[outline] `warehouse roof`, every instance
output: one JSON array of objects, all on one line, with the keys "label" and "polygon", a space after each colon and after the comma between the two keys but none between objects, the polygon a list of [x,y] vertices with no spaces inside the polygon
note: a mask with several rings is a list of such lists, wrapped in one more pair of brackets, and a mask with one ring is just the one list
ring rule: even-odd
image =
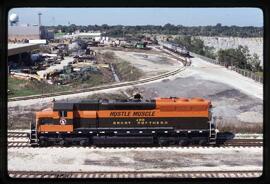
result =
[{"label": "warehouse roof", "polygon": [[8,44],[8,56],[14,55],[26,52],[29,52],[35,49],[38,49],[40,44],[36,44],[24,43],[17,43],[15,44]]}]

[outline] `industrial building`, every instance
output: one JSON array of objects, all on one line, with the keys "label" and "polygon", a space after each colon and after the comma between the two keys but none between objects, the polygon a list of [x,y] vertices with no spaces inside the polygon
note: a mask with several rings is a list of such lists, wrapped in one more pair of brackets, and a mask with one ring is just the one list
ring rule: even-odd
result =
[{"label": "industrial building", "polygon": [[32,26],[28,25],[24,26],[19,25],[21,26],[9,26],[8,29],[8,42],[15,42],[13,43],[20,42],[28,42],[28,40],[32,40],[43,39],[49,40],[54,39],[54,34],[53,30],[47,30],[43,27],[37,26]]},{"label": "industrial building", "polygon": [[30,58],[31,56],[31,52],[39,48],[39,44],[19,43],[21,44],[16,43],[18,44],[8,44],[8,66],[12,68],[13,67],[17,68],[16,67],[16,65],[22,65],[22,64],[26,65],[30,65],[32,61]]},{"label": "industrial building", "polygon": [[20,42],[26,42],[27,40],[31,40],[40,39],[40,27],[38,26],[9,26],[8,29],[8,42],[15,42],[13,43]]},{"label": "industrial building", "polygon": [[54,39],[54,34],[53,30],[48,30],[41,26],[40,17],[41,16],[39,13],[39,25],[33,25],[25,24],[27,25],[19,24],[19,19],[18,15],[14,14],[11,14],[9,18],[10,25],[8,27],[8,41],[9,43],[26,42],[27,44],[28,40],[31,40],[45,39],[47,40]]},{"label": "industrial building", "polygon": [[81,32],[83,33],[79,32],[75,32],[77,33],[70,35],[66,35],[62,37],[67,38],[79,38],[94,39],[96,41],[100,41],[101,39],[101,32]]}]

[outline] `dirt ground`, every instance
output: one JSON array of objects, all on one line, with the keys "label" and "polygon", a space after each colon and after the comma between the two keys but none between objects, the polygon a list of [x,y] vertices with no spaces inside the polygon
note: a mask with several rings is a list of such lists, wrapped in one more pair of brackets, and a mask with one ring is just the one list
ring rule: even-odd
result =
[{"label": "dirt ground", "polygon": [[139,53],[137,52],[131,52],[117,51],[113,51],[117,57],[128,62],[137,68],[138,68],[143,71],[145,76],[149,77],[160,74],[166,72],[175,70],[180,65],[175,61],[169,57],[165,54],[161,52],[157,54],[150,54],[146,52]]},{"label": "dirt ground", "polygon": [[[160,148],[138,148],[134,149],[130,148],[116,149],[96,149],[77,147],[79,148],[30,148],[18,149],[12,148],[8,150],[8,170],[19,170],[42,171],[124,171],[130,171],[134,170],[139,171],[143,170],[160,171],[164,171],[211,170],[262,170],[262,148],[181,148],[168,148],[164,149]],[[46,162],[40,162],[40,160],[46,160]],[[47,154],[43,154],[45,150]]]}]

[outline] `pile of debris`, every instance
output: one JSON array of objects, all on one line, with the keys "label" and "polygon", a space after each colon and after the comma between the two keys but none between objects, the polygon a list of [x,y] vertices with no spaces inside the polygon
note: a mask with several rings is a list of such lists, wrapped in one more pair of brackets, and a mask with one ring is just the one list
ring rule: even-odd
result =
[{"label": "pile of debris", "polygon": [[71,66],[65,66],[63,71],[56,77],[53,78],[52,83],[55,84],[60,85],[64,85],[69,84],[75,82],[82,82],[88,80],[91,76],[92,73],[96,73],[99,71],[97,67],[93,66],[89,66],[82,68],[75,68],[78,70],[73,70],[76,69]]}]

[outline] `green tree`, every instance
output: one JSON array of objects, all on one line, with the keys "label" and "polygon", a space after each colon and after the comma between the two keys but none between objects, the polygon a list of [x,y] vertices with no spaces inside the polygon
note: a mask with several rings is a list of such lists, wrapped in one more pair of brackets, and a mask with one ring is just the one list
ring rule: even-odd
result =
[{"label": "green tree", "polygon": [[258,55],[255,53],[254,52],[253,57],[250,58],[250,63],[252,67],[252,71],[255,72],[262,72],[262,68],[260,64],[260,60]]},{"label": "green tree", "polygon": [[230,48],[231,49],[220,49],[217,54],[219,62],[234,66],[235,66],[242,69],[251,70],[259,69],[259,59],[257,55],[256,55],[252,57],[250,54],[248,47],[239,45],[238,48],[234,49]]}]

